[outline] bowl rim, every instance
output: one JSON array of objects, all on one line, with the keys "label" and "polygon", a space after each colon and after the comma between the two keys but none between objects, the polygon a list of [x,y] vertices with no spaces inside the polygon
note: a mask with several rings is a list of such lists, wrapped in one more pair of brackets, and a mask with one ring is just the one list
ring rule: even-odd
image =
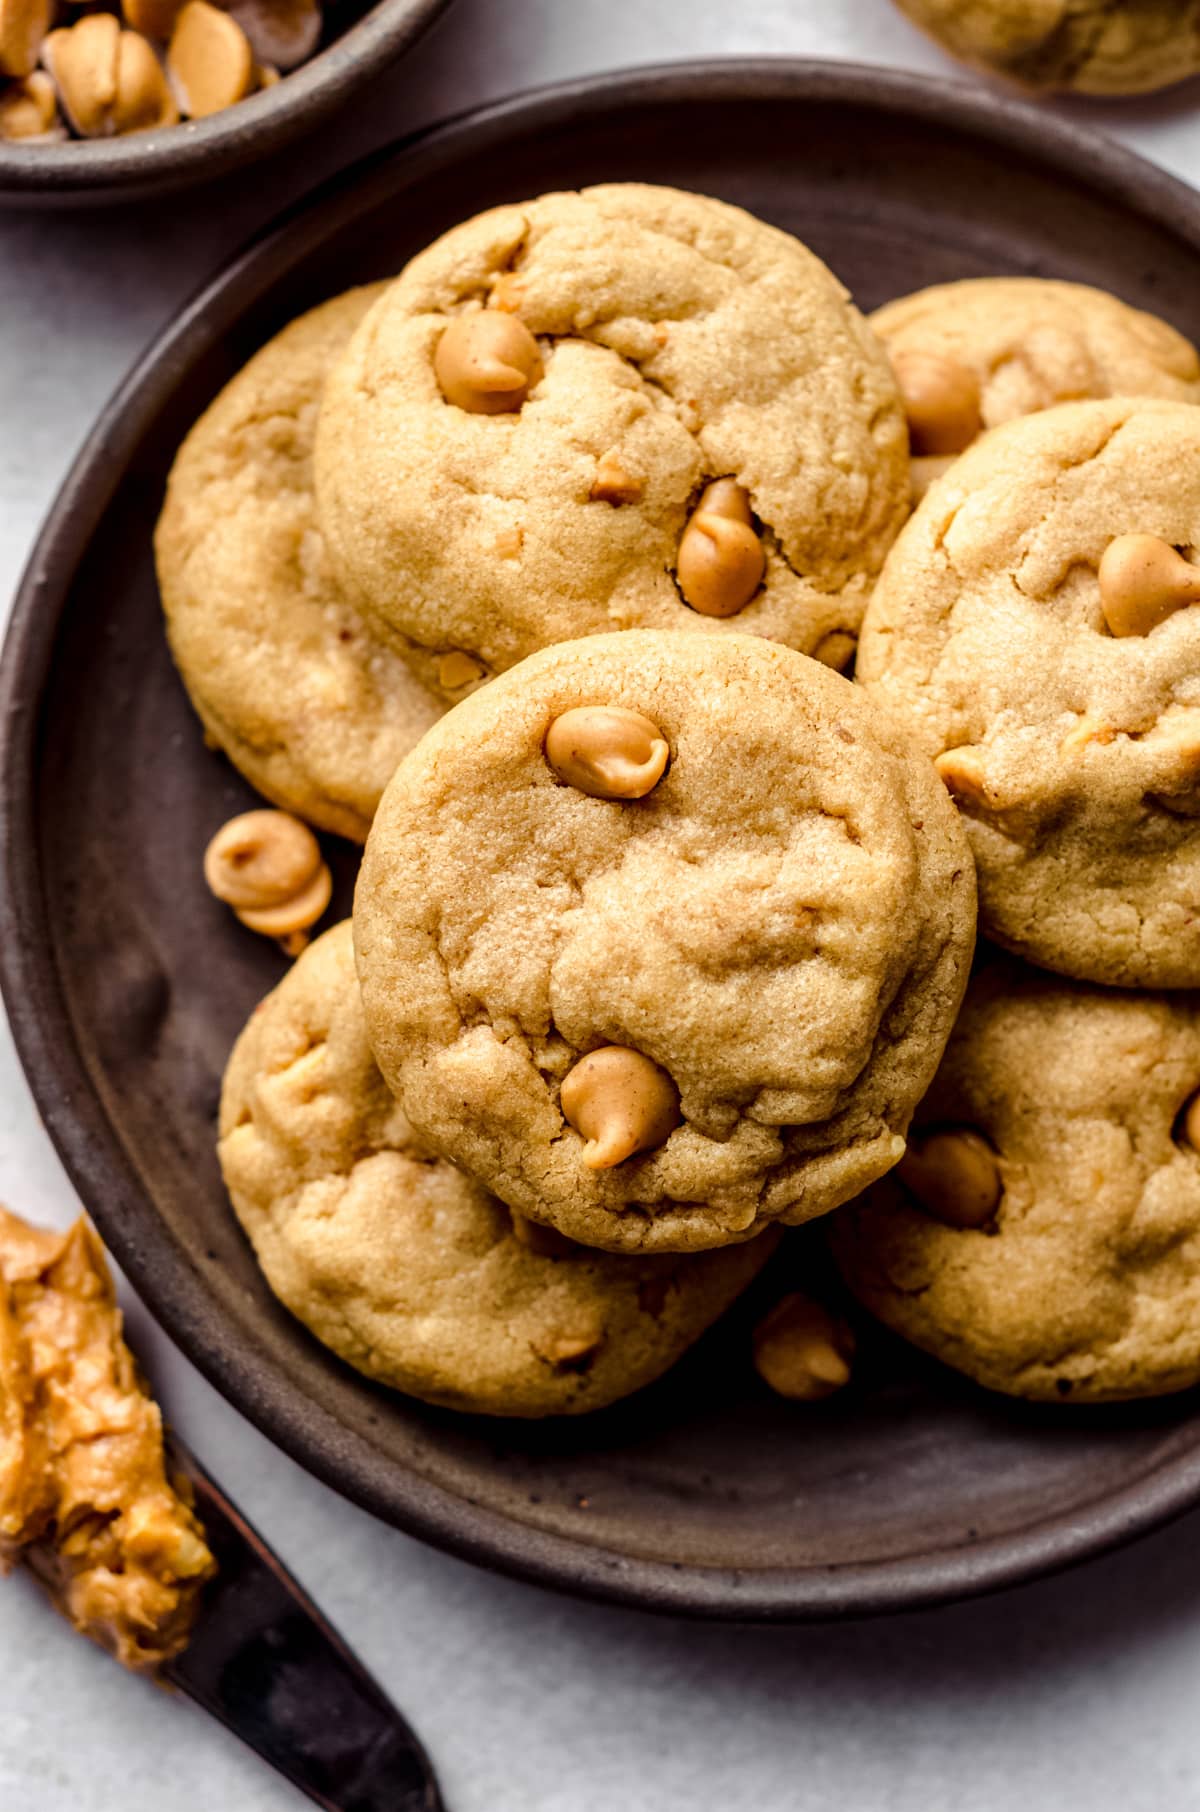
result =
[{"label": "bowl rim", "polygon": [[948,125],[1049,165],[1150,215],[1200,251],[1200,201],[1185,184],[1093,132],[959,83],[854,64],[797,59],[739,59],[648,66],[549,85],[458,116],[374,153],[316,189],[225,263],[146,349],[96,421],[48,513],[20,580],[0,662],[0,959],[0,984],[20,1059],[52,1142],[84,1204],[103,1203],[96,1218],[107,1243],[149,1309],[207,1379],[272,1441],[324,1482],[404,1531],[479,1565],[587,1598],[673,1614],[740,1622],[807,1622],[922,1608],[1005,1588],[1100,1555],[1164,1524],[1200,1501],[1200,1446],[1161,1462],[1136,1482],[1083,1507],[1055,1514],[1018,1532],[930,1552],[835,1567],[740,1571],[623,1556],[589,1542],[548,1533],[473,1503],[399,1466],[381,1479],[377,1451],[278,1375],[248,1331],[223,1326],[219,1299],[169,1239],[156,1238],[154,1201],[104,1112],[84,1064],[47,939],[36,826],[36,763],[39,716],[70,582],[132,451],[194,357],[342,220],[345,197],[354,191],[363,212],[397,188],[464,156],[491,153],[517,125],[524,132],[628,104],[722,100],[838,102]]},{"label": "bowl rim", "polygon": [[345,102],[350,92],[369,81],[417,40],[451,0],[376,0],[369,10],[314,55],[274,85],[206,118],[109,139],[71,140],[51,146],[0,142],[0,206],[7,200],[66,199],[73,195],[120,199],[128,193],[147,193],[219,176],[235,165],[256,161],[329,116]]}]

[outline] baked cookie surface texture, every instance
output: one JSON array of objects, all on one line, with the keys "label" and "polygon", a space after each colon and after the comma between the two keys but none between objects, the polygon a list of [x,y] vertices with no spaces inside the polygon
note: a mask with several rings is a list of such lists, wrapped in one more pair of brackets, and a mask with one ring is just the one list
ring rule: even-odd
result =
[{"label": "baked cookie surface texture", "polygon": [[1184,80],[1200,71],[1200,4],[1195,0],[897,0],[902,10],[954,55],[971,64],[1035,90],[1115,95],[1149,92]]}]

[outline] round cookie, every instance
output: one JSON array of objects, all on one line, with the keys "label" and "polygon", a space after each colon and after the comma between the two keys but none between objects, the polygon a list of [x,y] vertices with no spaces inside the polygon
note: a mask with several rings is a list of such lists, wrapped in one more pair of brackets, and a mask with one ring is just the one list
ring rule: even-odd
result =
[{"label": "round cookie", "polygon": [[1182,606],[1142,633],[1111,633],[1098,574],[1112,544],[1132,534],[1159,538],[1161,555],[1186,578],[1200,576],[1172,550],[1200,548],[1200,409],[1180,403],[1120,399],[1067,405],[999,427],[964,454],[923,500],[889,558],[864,625],[856,675],[933,759],[962,811],[978,869],[981,929],[1005,947],[1059,973],[1116,985],[1187,988],[1200,983],[1200,613]]},{"label": "round cookie", "polygon": [[369,1033],[382,1070],[421,1134],[520,1213],[591,1245],[620,1251],[690,1251],[746,1239],[770,1222],[801,1223],[838,1205],[896,1162],[909,1116],[933,1074],[959,1003],[973,944],[974,875],[956,817],[931,767],[860,691],[819,663],[759,638],[631,631],[542,650],[455,708],[396,770],[368,841],[354,906],[355,939]]},{"label": "round cookie", "polygon": [[921,1206],[930,1193],[927,1170],[915,1173],[916,1193],[891,1176],[830,1222],[830,1241],[851,1290],[894,1331],[992,1390],[1047,1401],[1102,1401],[1181,1390],[1200,1381],[1200,1157],[1188,1138],[1186,1109],[1200,1086],[1200,997],[1141,995],[1073,986],[999,964],[974,980],[941,1068],[909,1134],[918,1155],[940,1137],[944,1175],[949,1140],[985,1139],[1001,1186],[997,1208],[982,1226],[950,1226]]},{"label": "round cookie", "polygon": [[559,1241],[545,1254],[523,1243],[506,1208],[418,1141],[377,1071],[366,1039],[348,921],[316,941],[250,1019],[229,1060],[221,1103],[219,1156],[231,1199],[274,1293],[330,1349],[372,1378],[443,1407],[496,1415],[534,1417],[594,1410],[633,1392],[665,1372],[750,1282],[776,1246],[772,1233],[744,1247],[686,1258],[619,1259]]},{"label": "round cookie", "polygon": [[1040,278],[990,277],[942,284],[896,299],[876,311],[869,320],[893,362],[903,398],[912,408],[914,494],[918,496],[980,430],[1068,401],[1124,395],[1200,402],[1200,358],[1192,344],[1166,323],[1090,286]]},{"label": "round cookie", "polygon": [[154,543],[171,650],[204,729],[266,798],[321,827],[362,842],[390,771],[443,709],[346,599],[332,576],[315,516],[311,460],[317,408],[328,367],[386,284],[351,291],[297,319],[253,357],[195,424],[176,457]]},{"label": "round cookie", "polygon": [[[349,594],[390,630],[428,650],[422,677],[437,685],[439,660],[473,661],[482,678],[555,641],[635,626],[758,633],[844,666],[874,577],[906,511],[906,428],[888,365],[868,328],[828,269],[792,237],[723,202],[664,188],[618,183],[494,209],[454,229],[413,260],[365,321],[331,375],[322,408],[315,455],[320,515],[334,565]],[[757,567],[727,618],[690,607],[678,585],[681,540],[710,481],[737,480]],[[500,362],[492,378],[507,394],[476,399],[501,413],[476,412],[446,399],[443,335],[481,308]],[[471,374],[456,355],[458,379]]]},{"label": "round cookie", "polygon": [[1095,95],[1142,94],[1183,81],[1200,71],[1200,4],[1195,0],[896,0],[902,10],[957,58],[1038,91],[1072,91]]}]

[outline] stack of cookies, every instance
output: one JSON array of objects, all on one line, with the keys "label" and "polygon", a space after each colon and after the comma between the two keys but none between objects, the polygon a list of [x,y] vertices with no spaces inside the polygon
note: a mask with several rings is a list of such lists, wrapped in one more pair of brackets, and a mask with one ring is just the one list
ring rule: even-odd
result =
[{"label": "stack of cookies", "polygon": [[[314,827],[366,843],[352,919],[311,942],[242,1032],[226,1072],[218,1148],[231,1199],[276,1295],[339,1355],[375,1379],[450,1408],[529,1417],[599,1408],[661,1375],[770,1261],[783,1229],[832,1213],[834,1253],[853,1292],[893,1327],[993,1387],[1037,1395],[1106,1396],[1178,1388],[1200,1378],[1188,1310],[1200,1271],[1200,1158],[1189,1143],[1188,1108],[1200,1077],[1200,938],[1200,612],[1200,491],[1187,476],[1200,445],[1200,361],[1173,330],[1096,291],[1025,279],[963,283],[889,305],[868,325],[829,270],[793,238],[718,200],[636,185],[610,185],[494,210],[448,232],[393,280],[331,301],[285,329],[222,393],[179,451],[156,541],[170,646],[207,735],[279,811],[249,813],[217,833],[205,872],[245,925],[302,946],[330,896]],[[788,1396],[818,1397],[847,1379],[853,1337],[837,1317],[794,1296],[759,1331],[758,1369]],[[978,919],[984,934],[1060,982],[986,950],[965,1000]]]}]

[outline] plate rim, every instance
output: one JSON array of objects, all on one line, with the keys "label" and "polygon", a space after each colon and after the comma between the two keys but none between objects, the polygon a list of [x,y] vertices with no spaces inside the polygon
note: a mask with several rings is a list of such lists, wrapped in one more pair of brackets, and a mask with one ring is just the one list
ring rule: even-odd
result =
[{"label": "plate rim", "polygon": [[377,1450],[287,1383],[247,1329],[227,1324],[217,1295],[172,1241],[144,1237],[156,1217],[153,1203],[87,1075],[49,940],[39,935],[45,916],[35,817],[37,726],[69,585],[133,450],[196,355],[219,335],[221,316],[235,319],[334,225],[345,195],[357,189],[364,209],[390,185],[502,143],[509,132],[654,101],[761,99],[835,102],[937,121],[1018,152],[1117,198],[1200,250],[1200,199],[1185,183],[1096,132],[968,84],[854,63],[792,58],[741,58],[650,65],[554,83],[455,116],[371,154],[311,191],[233,255],[144,349],[84,440],[41,527],[17,588],[0,661],[0,983],[18,1055],[40,1115],[73,1186],[144,1304],[203,1375],[274,1444],[328,1485],[396,1527],[475,1564],[586,1598],[672,1614],[724,1621],[798,1623],[926,1608],[1002,1589],[1092,1559],[1161,1526],[1200,1502],[1200,1447],[1162,1463],[1120,1491],[1007,1535],[903,1557],[824,1568],[734,1569],[643,1559],[541,1529],[473,1503],[397,1464],[381,1488]]}]

